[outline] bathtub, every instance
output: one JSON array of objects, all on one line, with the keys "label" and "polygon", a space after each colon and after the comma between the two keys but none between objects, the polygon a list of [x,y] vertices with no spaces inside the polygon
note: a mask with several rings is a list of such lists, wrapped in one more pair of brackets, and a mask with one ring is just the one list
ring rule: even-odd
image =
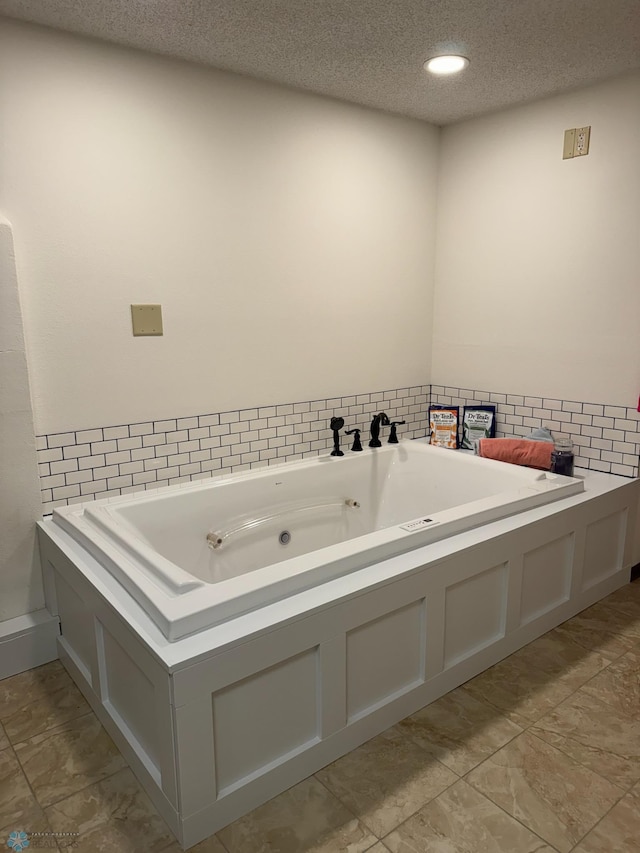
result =
[{"label": "bathtub", "polygon": [[146,612],[170,642],[343,575],[473,528],[583,491],[582,480],[497,462],[412,441],[339,458],[326,456],[221,478],[55,509],[52,522],[68,533],[108,570]]}]

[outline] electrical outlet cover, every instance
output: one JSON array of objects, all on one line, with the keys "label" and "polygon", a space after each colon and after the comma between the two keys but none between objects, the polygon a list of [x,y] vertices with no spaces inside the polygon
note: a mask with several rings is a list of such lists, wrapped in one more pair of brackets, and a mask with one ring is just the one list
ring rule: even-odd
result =
[{"label": "electrical outlet cover", "polygon": [[163,335],[161,304],[131,304],[132,327],[134,336],[156,336]]},{"label": "electrical outlet cover", "polygon": [[573,153],[574,157],[587,155],[589,153],[590,131],[590,126],[578,128],[575,129],[575,137]]}]

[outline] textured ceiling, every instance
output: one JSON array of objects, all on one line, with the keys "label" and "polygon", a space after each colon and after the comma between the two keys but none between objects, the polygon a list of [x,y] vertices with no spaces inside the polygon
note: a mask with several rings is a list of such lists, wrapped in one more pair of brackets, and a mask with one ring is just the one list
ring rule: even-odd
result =
[{"label": "textured ceiling", "polygon": [[[640,0],[395,0],[141,0],[0,0],[0,11],[9,16],[210,65],[441,124],[445,124],[594,82],[640,66]],[[435,78],[422,71],[423,60],[446,49],[469,56],[471,66],[457,78]]]}]

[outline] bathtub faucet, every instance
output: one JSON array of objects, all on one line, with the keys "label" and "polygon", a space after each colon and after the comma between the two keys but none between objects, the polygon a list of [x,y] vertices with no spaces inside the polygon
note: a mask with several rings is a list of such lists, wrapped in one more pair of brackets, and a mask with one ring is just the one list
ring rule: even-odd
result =
[{"label": "bathtub faucet", "polygon": [[381,413],[374,415],[370,427],[371,439],[369,442],[369,447],[376,448],[382,447],[379,439],[380,429],[381,426],[385,426],[391,424],[386,413],[382,412]]}]

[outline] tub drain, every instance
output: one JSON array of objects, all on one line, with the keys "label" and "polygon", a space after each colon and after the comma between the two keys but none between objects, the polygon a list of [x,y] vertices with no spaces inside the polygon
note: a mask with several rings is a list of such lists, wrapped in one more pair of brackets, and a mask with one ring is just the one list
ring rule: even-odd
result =
[{"label": "tub drain", "polygon": [[291,533],[287,530],[283,530],[279,535],[279,541],[281,545],[288,545],[291,540]]}]

